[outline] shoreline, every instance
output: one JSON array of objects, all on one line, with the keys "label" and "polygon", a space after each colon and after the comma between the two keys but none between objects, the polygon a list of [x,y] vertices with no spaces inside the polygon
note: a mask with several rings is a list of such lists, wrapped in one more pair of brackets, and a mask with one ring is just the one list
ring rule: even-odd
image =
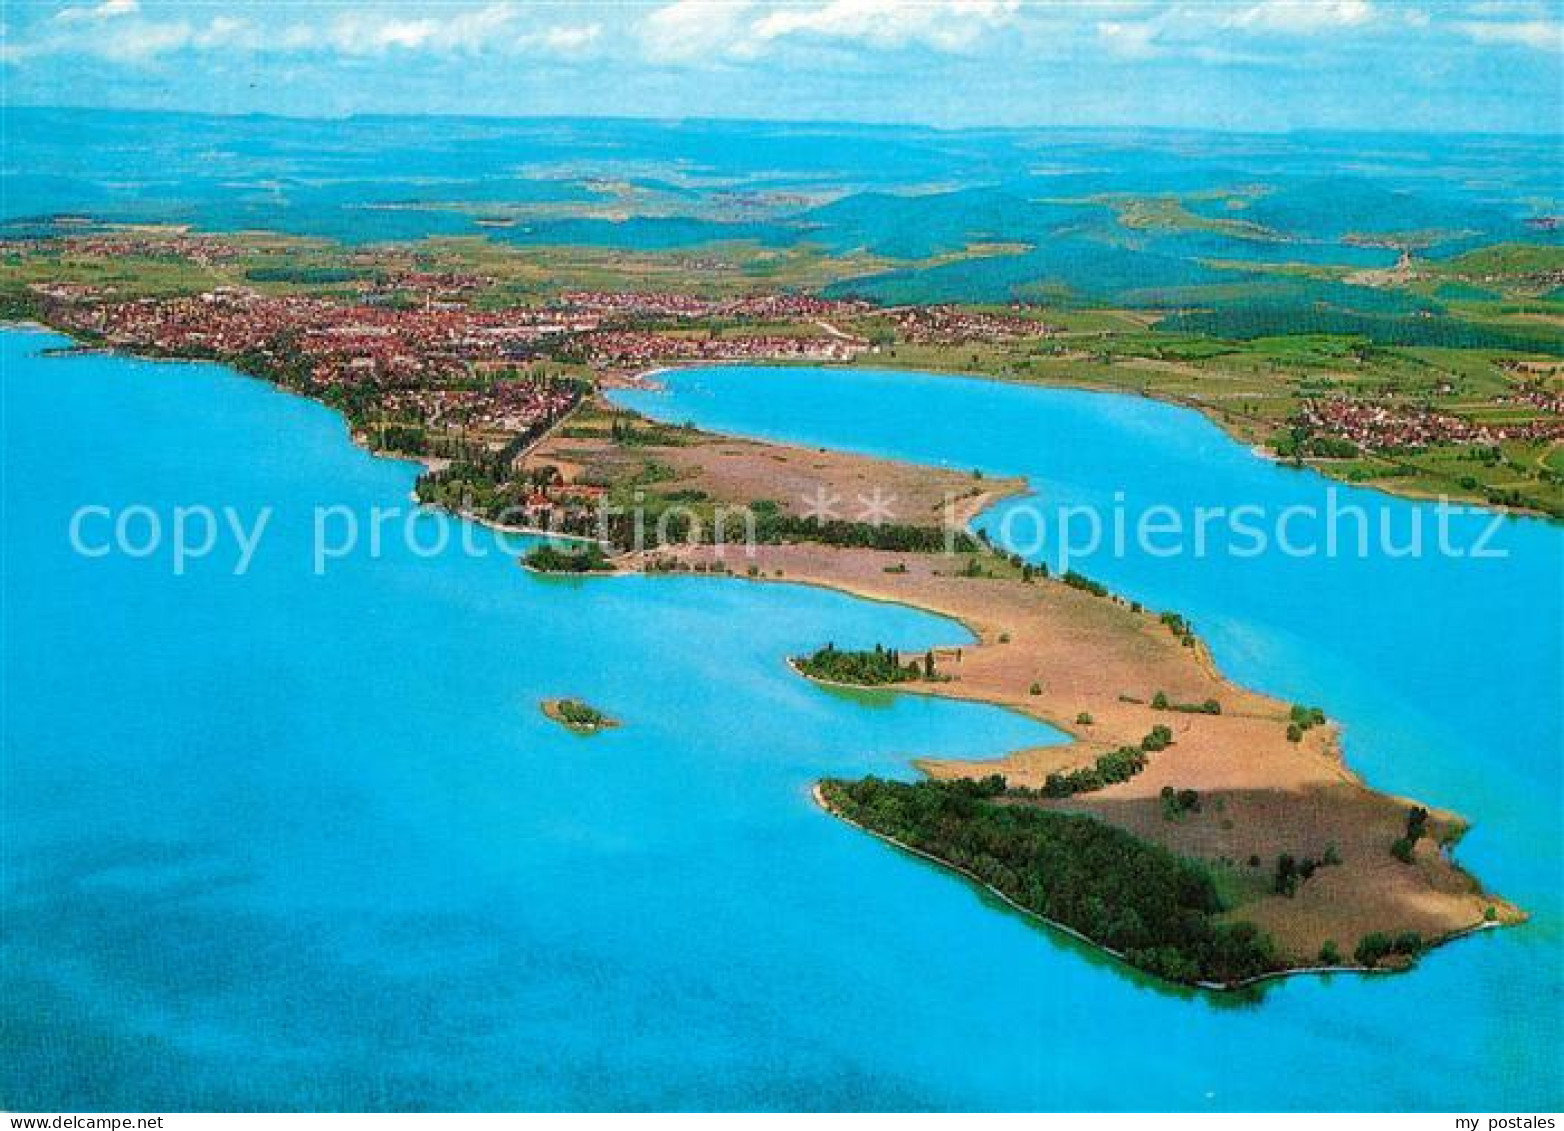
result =
[{"label": "shoreline", "polygon": [[[1236,992],[1292,977],[1313,975],[1324,976],[1341,973],[1374,976],[1403,973],[1415,967],[1415,962],[1400,966],[1367,966],[1355,963],[1290,967],[1231,982],[1198,981],[1191,983],[1171,982],[1139,969],[1129,962],[1124,954],[1068,926],[1024,906],[962,866],[906,843],[890,835],[865,826],[842,813],[825,797],[819,780],[810,784],[810,796],[818,808],[834,819],[895,848],[956,875],[971,885],[992,896],[1023,917],[1067,936],[1099,953],[1106,955],[1140,975],[1163,984],[1223,993]],[[1504,924],[1484,922],[1430,942],[1427,949],[1445,945],[1464,937],[1500,927]]]},{"label": "shoreline", "polygon": [[551,540],[603,544],[602,540],[584,535],[576,535],[555,531],[541,527],[521,526],[503,523],[487,518],[464,509],[453,509],[423,502],[414,493],[411,498],[420,506],[430,510],[443,510],[461,519],[505,534],[540,537]]},{"label": "shoreline", "polygon": [[[881,372],[889,374],[915,374],[1050,391],[1068,391],[1152,401],[1198,414],[1219,430],[1226,439],[1278,470],[1310,472],[1331,483],[1412,503],[1445,502],[1505,518],[1534,520],[1551,526],[1564,526],[1564,518],[1536,509],[1496,504],[1481,498],[1392,485],[1394,478],[1357,482],[1331,475],[1318,463],[1293,464],[1282,459],[1261,441],[1250,441],[1235,433],[1220,416],[1223,410],[1194,399],[1156,391],[1136,391],[1098,382],[1074,379],[1022,380],[978,371],[925,366],[863,366],[823,360],[792,361],[786,359],[768,362],[717,359],[709,361],[664,364],[622,375],[608,375],[599,382],[598,395],[617,389],[654,392],[667,387],[656,378],[666,373],[758,365],[780,368],[816,368],[845,373]],[[140,353],[115,346],[84,343],[65,330],[32,320],[0,321],[0,330],[11,329],[59,334],[74,343],[58,352],[114,355],[145,361],[219,365],[330,409],[316,398],[244,372],[223,359],[186,358]],[[422,457],[378,451],[359,440],[348,425],[353,442],[379,458],[402,460],[429,467]],[[709,433],[719,437],[765,444],[781,442],[729,433]],[[490,528],[505,530],[504,526],[461,511],[450,512]],[[570,414],[566,414],[527,448],[528,452],[540,445]],[[513,533],[546,533],[517,527]],[[869,460],[877,457],[847,452]],[[969,523],[980,510],[962,520]],[[562,539],[582,536],[557,535]]]},{"label": "shoreline", "polygon": [[[1376,492],[1391,498],[1411,502],[1445,502],[1504,517],[1533,519],[1553,525],[1564,525],[1564,518],[1541,510],[1496,504],[1483,498],[1455,493],[1448,494],[1400,486],[1398,477],[1390,476],[1359,482],[1328,473],[1326,467],[1336,461],[1325,459],[1292,463],[1279,456],[1262,441],[1251,441],[1236,432],[1221,415],[1225,412],[1241,415],[1240,410],[1219,408],[1196,399],[1158,390],[1132,390],[1104,383],[1070,378],[1014,379],[970,370],[919,368],[887,369],[891,372],[925,373],[940,377],[982,381],[1018,387],[1070,391],[1144,399],[1194,412],[1214,425],[1227,440],[1247,449],[1257,458],[1280,470],[1313,472],[1330,483],[1350,488]],[[1406,466],[1390,456],[1376,453],[1373,458],[1384,460],[1398,467]],[[860,367],[839,365],[832,368],[851,370]]]},{"label": "shoreline", "polygon": [[[71,345],[41,351],[46,356],[112,356],[138,362],[200,366],[214,366],[240,377],[258,382],[278,393],[305,401],[331,413],[342,423],[350,444],[374,458],[417,466],[427,473],[438,469],[439,459],[372,447],[366,433],[356,431],[343,412],[319,399],[271,380],[262,375],[248,372],[223,359],[191,358],[142,353],[107,344],[97,345],[84,343],[68,331],[31,320],[0,322],[0,332],[11,330],[52,334],[66,339]],[[503,534],[542,537],[553,540],[604,544],[602,540],[586,535],[576,535],[540,527],[521,526],[499,522],[464,509],[429,503],[417,497],[416,480],[407,498],[418,507],[433,512],[442,511],[459,519]],[[572,414],[566,413],[528,446],[528,451],[540,444]]]},{"label": "shoreline", "polygon": [[[952,698],[948,693],[940,693],[941,683],[922,680],[912,680],[873,686],[825,679],[811,675],[800,669],[794,656],[784,658],[785,666],[796,676],[820,687],[863,693],[911,694],[934,698]],[[997,710],[1007,711],[1059,731],[1062,737],[1059,742],[1045,745],[1062,747],[1089,741],[1061,720],[1056,720],[1040,712],[993,700],[973,699]],[[918,612],[939,616],[946,615],[918,605],[871,596],[852,590],[809,581],[757,577],[740,579],[750,581],[772,581],[779,584],[793,584],[842,593],[854,599],[879,604],[888,604]],[[908,762],[927,776],[924,764],[928,759],[913,756]],[[976,647],[983,642],[975,634],[972,643],[953,647]],[[958,620],[958,624],[972,633],[972,626]],[[953,646],[941,645],[947,649]]]}]

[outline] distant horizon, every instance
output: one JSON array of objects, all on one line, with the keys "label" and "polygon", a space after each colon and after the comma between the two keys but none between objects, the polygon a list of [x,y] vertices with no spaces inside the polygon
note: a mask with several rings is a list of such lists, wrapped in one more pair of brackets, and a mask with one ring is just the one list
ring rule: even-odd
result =
[{"label": "distant horizon", "polygon": [[1224,136],[1301,137],[1312,135],[1336,135],[1394,138],[1474,138],[1501,137],[1564,143],[1564,127],[1551,131],[1500,129],[1439,130],[1428,128],[1304,125],[1243,130],[1224,126],[1174,125],[1151,122],[1099,123],[1068,122],[1017,124],[944,124],[915,120],[872,119],[698,114],[678,115],[618,113],[594,114],[428,110],[366,110],[337,113],[310,113],[268,110],[215,110],[184,107],[128,106],[56,103],[0,103],[0,116],[13,111],[161,115],[238,120],[245,119],[330,123],[380,119],[421,119],[454,121],[621,123],[678,125],[705,124],[923,130],[937,134],[1018,134],[1055,131],[1090,133],[1152,133]]}]

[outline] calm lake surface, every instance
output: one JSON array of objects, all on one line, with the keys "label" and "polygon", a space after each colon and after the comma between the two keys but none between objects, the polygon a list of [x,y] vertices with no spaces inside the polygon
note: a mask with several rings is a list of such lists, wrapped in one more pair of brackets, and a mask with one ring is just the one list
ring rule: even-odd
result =
[{"label": "calm lake surface", "polygon": [[[1190,614],[1234,676],[1321,705],[1347,724],[1348,755],[1373,783],[1457,808],[1479,822],[1460,854],[1490,885],[1538,913],[1527,928],[1479,935],[1431,954],[1410,977],[1294,979],[1253,997],[1179,993],[1148,982],[984,900],[967,885],[825,817],[807,799],[821,773],[906,773],[909,755],[975,756],[1050,737],[1013,713],[932,699],[832,693],[790,675],[782,658],[825,641],[919,647],[966,637],[941,618],[803,588],[695,578],[542,579],[521,572],[507,553],[416,552],[397,536],[313,571],[315,508],[404,508],[416,469],[355,450],[334,413],[218,368],[89,355],[40,357],[56,336],[4,332],[5,674],[0,1103],[19,1109],[654,1107],[1554,1108],[1564,1102],[1559,713],[1560,532],[1535,522],[1505,524],[1505,563],[1094,558],[1080,567],[1137,597]],[[904,376],[733,369],[673,375],[669,394],[632,398],[649,412],[717,427],[1028,476],[1052,501],[1125,491],[1132,507],[1235,494],[1266,503],[1320,494],[1324,481],[1260,463],[1194,415],[1129,400]],[[232,538],[176,576],[167,555],[82,557],[70,549],[70,516],[82,505],[214,506],[274,512],[247,575],[235,577]],[[624,721],[620,729],[581,739],[541,717],[540,699],[579,695]],[[416,525],[425,547],[473,528],[426,514]],[[1366,505],[1410,513],[1414,505],[1363,495]]]}]

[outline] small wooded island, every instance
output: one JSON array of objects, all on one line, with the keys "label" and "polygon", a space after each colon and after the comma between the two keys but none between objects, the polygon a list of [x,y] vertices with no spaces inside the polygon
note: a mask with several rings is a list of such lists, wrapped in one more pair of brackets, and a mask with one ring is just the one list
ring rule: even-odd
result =
[{"label": "small wooded island", "polygon": [[545,699],[540,706],[545,716],[573,731],[582,734],[595,734],[602,730],[620,725],[617,721],[600,710],[582,701],[568,698]]}]

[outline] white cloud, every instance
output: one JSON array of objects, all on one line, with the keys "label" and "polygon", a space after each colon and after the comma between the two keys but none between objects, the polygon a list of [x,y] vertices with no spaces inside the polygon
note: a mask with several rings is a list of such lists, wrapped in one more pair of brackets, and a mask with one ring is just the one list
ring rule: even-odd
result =
[{"label": "white cloud", "polygon": [[1097,36],[1102,48],[1119,58],[1130,59],[1145,59],[1154,57],[1163,53],[1163,47],[1157,42],[1160,29],[1158,24],[1150,20],[1138,22],[1104,21],[1097,24]]},{"label": "white cloud", "polygon": [[[227,49],[252,50],[258,34],[257,29],[244,21],[231,17],[215,17],[205,24],[195,24],[184,20],[161,22],[133,21],[118,25],[81,46],[89,54],[107,61],[134,64],[145,64],[185,49],[208,51]],[[23,53],[40,54],[55,53],[59,45],[52,43],[40,43]]]},{"label": "white cloud", "polygon": [[915,4],[895,0],[833,0],[808,4],[754,3],[743,0],[677,0],[649,13],[638,29],[644,56],[657,63],[688,63],[757,58],[791,41],[836,43],[880,50],[919,46],[946,53],[971,50],[984,36],[1010,23],[1021,9],[1020,0],[922,0]]},{"label": "white cloud", "polygon": [[1508,19],[1531,18],[1545,18],[1549,13],[1546,5],[1538,0],[1479,0],[1465,6],[1464,12],[1468,17],[1484,19],[1494,17]]},{"label": "white cloud", "polygon": [[513,3],[495,3],[480,8],[460,10],[436,17],[402,18],[374,9],[345,12],[321,29],[305,25],[292,33],[297,43],[305,46],[312,37],[319,37],[316,41],[342,54],[352,56],[375,56],[398,50],[452,53],[474,53],[499,46],[506,39],[514,40],[513,26],[521,14],[520,6]]},{"label": "white cloud", "polygon": [[1392,27],[1427,28],[1430,18],[1420,9],[1408,6],[1391,9],[1362,0],[1256,0],[1232,6],[1198,2],[1124,5],[1104,8],[1095,27],[1096,47],[1113,58],[1130,62],[1163,58],[1217,65],[1288,65],[1303,41],[1335,36],[1339,42],[1350,34],[1379,34]]},{"label": "white cloud", "polygon": [[[155,20],[137,17],[138,0],[105,0],[94,8],[65,8],[43,31],[7,43],[6,61],[16,63],[31,57],[79,54],[115,62],[145,64],[182,51],[259,55],[324,53],[347,57],[378,57],[401,53],[423,53],[440,55],[519,54],[578,55],[590,48],[602,30],[598,24],[533,26],[522,3],[504,2],[444,11],[438,16],[412,18],[372,8],[343,12],[323,23],[298,23],[278,28],[247,17],[217,16],[202,24],[187,19]],[[53,27],[63,21],[69,28]]]},{"label": "white cloud", "polygon": [[11,65],[42,57],[78,57],[145,66],[177,56],[298,56],[301,64],[328,65],[331,59],[591,57],[695,67],[752,63],[773,55],[795,62],[810,54],[834,67],[909,48],[971,58],[994,47],[1009,46],[1005,59],[1097,56],[1107,66],[1157,60],[1177,63],[1291,65],[1307,50],[1345,51],[1365,43],[1370,50],[1411,40],[1451,53],[1510,47],[1559,52],[1564,46],[1557,6],[1547,0],[1427,0],[1422,4],[1397,0],[825,0],[660,0],[657,7],[594,5],[592,19],[560,17],[561,6],[529,0],[445,0],[437,4],[322,0],[264,10],[259,4],[234,4],[233,15],[212,16],[203,2],[175,10],[134,0],[72,0],[70,5],[9,30],[0,58]]},{"label": "white cloud", "polygon": [[112,33],[100,37],[94,45],[94,53],[105,59],[122,62],[141,63],[190,45],[194,33],[191,25],[183,21],[170,23],[138,23],[115,29]]},{"label": "white cloud", "polygon": [[746,17],[754,6],[742,0],[727,2],[718,0],[677,0],[651,12],[638,28],[643,54],[651,61],[661,63],[690,63],[736,53],[744,39]]},{"label": "white cloud", "polygon": [[828,39],[862,42],[874,47],[891,48],[917,44],[940,51],[966,51],[989,32],[1010,23],[1020,6],[1019,0],[946,0],[942,3],[901,4],[894,0],[832,0],[813,7],[784,7],[770,13],[753,25],[752,36],[762,44],[802,33]]},{"label": "white cloud", "polygon": [[139,0],[102,0],[101,4],[91,7],[70,7],[62,9],[54,17],[55,22],[64,23],[99,22],[117,17],[132,15],[139,11]]},{"label": "white cloud", "polygon": [[1200,0],[1176,3],[1124,5],[1125,12],[1109,9],[1096,26],[1097,45],[1118,58],[1132,60],[1169,56],[1210,63],[1285,64],[1305,43],[1324,41],[1335,46],[1376,37],[1415,34],[1437,35],[1443,24],[1434,20],[1424,8],[1408,3],[1388,4],[1371,0],[1247,0],[1229,5]]},{"label": "white cloud", "polygon": [[1554,20],[1536,19],[1519,21],[1459,21],[1452,24],[1453,28],[1473,41],[1484,45],[1522,46],[1545,51],[1564,52],[1564,23]]},{"label": "white cloud", "polygon": [[524,41],[529,45],[538,45],[552,52],[564,55],[577,54],[588,48],[598,41],[601,35],[602,27],[599,23],[585,25],[551,27],[536,35],[525,37]]},{"label": "white cloud", "polygon": [[1369,0],[1264,0],[1235,11],[1226,21],[1228,26],[1287,34],[1308,34],[1364,25],[1374,20],[1380,13]]}]

